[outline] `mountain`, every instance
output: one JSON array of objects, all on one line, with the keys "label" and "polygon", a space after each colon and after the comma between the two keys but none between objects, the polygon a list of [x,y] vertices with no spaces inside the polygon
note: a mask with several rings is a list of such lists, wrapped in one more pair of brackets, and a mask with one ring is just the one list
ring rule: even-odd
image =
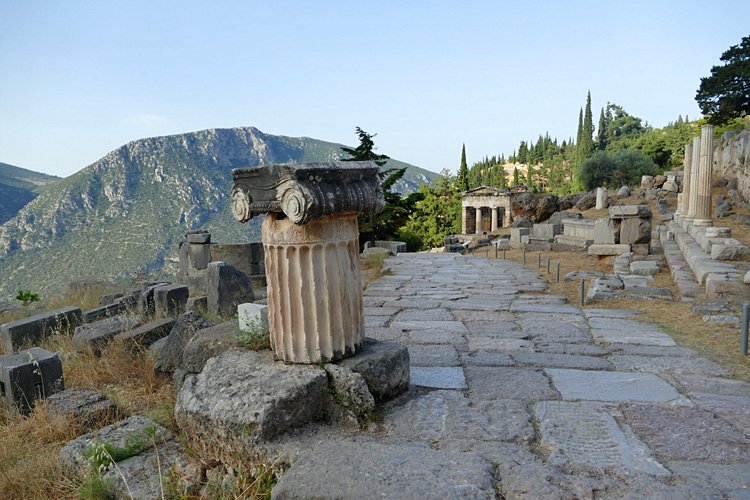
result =
[{"label": "mountain", "polygon": [[[253,127],[226,129],[211,129],[190,133],[137,140],[117,149],[80,171],[47,187],[12,219],[0,226],[0,297],[11,295],[18,289],[31,289],[48,295],[61,290],[71,281],[82,279],[128,279],[144,273],[154,276],[173,276],[177,268],[177,247],[186,230],[205,229],[211,231],[213,241],[226,243],[256,241],[260,239],[260,218],[241,224],[232,218],[228,199],[232,185],[231,172],[233,168],[288,162],[327,161],[341,158],[341,145],[303,137],[297,138],[266,134]],[[384,168],[407,167],[407,172],[396,188],[407,193],[437,178],[437,174],[392,159]]]},{"label": "mountain", "polygon": [[16,166],[0,162],[0,224],[9,220],[17,214],[19,210],[36,197],[44,186],[61,179],[57,177],[24,169]]}]

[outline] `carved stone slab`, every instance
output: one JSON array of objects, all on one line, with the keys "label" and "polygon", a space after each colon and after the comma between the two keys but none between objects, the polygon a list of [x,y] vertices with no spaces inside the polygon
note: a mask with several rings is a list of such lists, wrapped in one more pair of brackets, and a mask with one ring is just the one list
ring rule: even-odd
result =
[{"label": "carved stone slab", "polygon": [[272,212],[282,212],[295,224],[305,224],[313,218],[347,212],[377,213],[383,210],[385,203],[378,177],[379,168],[374,162],[328,162],[324,163],[278,164],[233,170],[234,184],[231,195],[233,217],[243,223],[260,214]]}]

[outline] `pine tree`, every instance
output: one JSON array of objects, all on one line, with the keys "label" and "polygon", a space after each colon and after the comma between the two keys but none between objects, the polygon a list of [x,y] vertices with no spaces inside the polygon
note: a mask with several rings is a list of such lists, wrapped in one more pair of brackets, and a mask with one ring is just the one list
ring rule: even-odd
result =
[{"label": "pine tree", "polygon": [[520,178],[519,171],[517,167],[514,167],[513,176],[513,182],[512,187],[517,187],[520,183]]},{"label": "pine tree", "polygon": [[374,153],[375,148],[373,138],[378,134],[369,134],[361,129],[360,127],[356,127],[355,131],[359,137],[360,143],[356,148],[352,149],[353,148],[342,147],[341,150],[352,157],[345,159],[341,161],[373,161],[379,166],[383,166],[390,158],[385,155],[379,155]]},{"label": "pine tree", "polygon": [[528,165],[527,168],[526,182],[526,186],[530,189],[534,188],[533,187],[533,169],[531,165]]},{"label": "pine tree", "polygon": [[469,190],[469,179],[467,163],[466,161],[465,144],[462,144],[461,161],[456,182],[459,190],[463,192]]},{"label": "pine tree", "polygon": [[594,130],[591,106],[591,96],[589,91],[587,96],[587,100],[584,115],[582,126],[582,134],[578,144],[579,146],[580,158],[585,159],[589,157],[593,154],[593,139],[592,139]]},{"label": "pine tree", "polygon": [[581,107],[579,110],[578,124],[577,133],[576,145],[579,145],[581,141],[583,133],[583,110]]}]

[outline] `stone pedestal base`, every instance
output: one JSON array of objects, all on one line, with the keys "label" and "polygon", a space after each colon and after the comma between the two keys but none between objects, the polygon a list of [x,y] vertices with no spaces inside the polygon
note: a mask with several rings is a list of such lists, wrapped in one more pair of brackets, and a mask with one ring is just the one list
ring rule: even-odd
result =
[{"label": "stone pedestal base", "polygon": [[265,251],[265,262],[268,287],[268,317],[272,348],[276,357],[288,363],[315,363],[335,361],[352,355],[359,350],[364,337],[364,326],[360,272],[357,215],[353,213],[318,217],[303,225],[296,225],[282,214],[269,213],[262,224],[262,235]]},{"label": "stone pedestal base", "polygon": [[700,218],[696,218],[692,221],[692,225],[693,225],[697,227],[703,227],[712,226],[713,224],[713,220],[709,218],[702,219]]}]

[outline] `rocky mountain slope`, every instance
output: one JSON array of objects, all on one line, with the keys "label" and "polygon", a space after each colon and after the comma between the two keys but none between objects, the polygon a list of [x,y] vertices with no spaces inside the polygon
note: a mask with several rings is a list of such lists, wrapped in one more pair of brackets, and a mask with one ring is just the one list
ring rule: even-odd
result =
[{"label": "rocky mountain slope", "polygon": [[[151,274],[174,274],[177,264],[177,245],[186,229],[210,229],[214,241],[229,243],[259,240],[259,218],[242,225],[231,217],[228,199],[232,184],[231,169],[277,162],[331,161],[341,157],[341,145],[308,138],[296,138],[266,134],[253,127],[226,129],[211,129],[197,132],[138,140],[121,147],[84,169],[49,186],[13,218],[0,227],[0,298],[14,294],[17,289],[32,289],[47,294],[60,290],[69,282],[81,279],[126,279],[143,272]],[[437,177],[434,173],[393,160],[383,168],[407,166],[407,173],[396,188],[406,193]]]},{"label": "rocky mountain slope", "polygon": [[61,179],[53,176],[28,170],[12,165],[0,162],[0,224],[4,223],[16,215],[18,211],[37,196],[40,190],[49,184]]}]

